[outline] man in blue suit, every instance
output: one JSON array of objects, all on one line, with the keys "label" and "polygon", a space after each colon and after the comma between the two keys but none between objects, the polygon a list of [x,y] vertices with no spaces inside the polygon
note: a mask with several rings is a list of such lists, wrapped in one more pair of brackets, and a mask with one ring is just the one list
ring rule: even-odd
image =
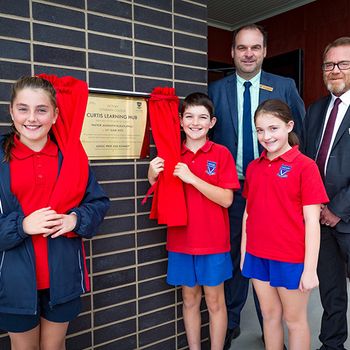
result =
[{"label": "man in blue suit", "polygon": [[[236,71],[233,75],[224,78],[209,85],[209,95],[214,103],[217,122],[212,135],[215,142],[225,145],[231,152],[235,160],[242,190],[243,186],[247,157],[246,145],[247,141],[247,118],[249,118],[248,125],[251,143],[248,160],[252,160],[258,157],[261,150],[258,145],[253,119],[254,113],[259,104],[268,99],[281,99],[291,107],[294,119],[294,130],[302,139],[303,121],[305,113],[304,104],[296,88],[295,82],[291,79],[268,73],[261,70],[262,64],[266,54],[266,48],[267,34],[261,26],[253,24],[239,28],[234,32],[231,52]],[[248,292],[249,280],[243,277],[240,270],[240,252],[242,219],[245,206],[245,201],[239,190],[235,195],[234,204],[229,208],[231,231],[231,253],[234,267],[232,279],[225,282],[225,293],[228,315],[228,326],[224,350],[229,349],[233,338],[240,335],[240,313],[246,301]],[[248,115],[246,111],[247,101],[245,93],[247,83],[250,91]],[[260,325],[262,326],[262,319],[259,304],[254,293]]]}]

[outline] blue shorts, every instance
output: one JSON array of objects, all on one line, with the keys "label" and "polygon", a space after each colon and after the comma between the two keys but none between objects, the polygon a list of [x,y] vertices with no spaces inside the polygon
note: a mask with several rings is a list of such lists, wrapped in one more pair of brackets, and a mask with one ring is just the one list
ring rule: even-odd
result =
[{"label": "blue shorts", "polygon": [[230,253],[225,253],[202,255],[195,255],[171,252],[168,252],[168,260],[167,283],[171,285],[178,286],[178,285],[192,287],[197,285],[208,286],[215,286],[219,285],[228,279],[232,277],[232,272],[233,268]]},{"label": "blue shorts", "polygon": [[252,278],[257,279],[263,281],[269,281],[272,287],[284,287],[291,290],[299,288],[300,279],[304,268],[304,263],[290,263],[267,259],[257,257],[246,252],[243,266],[242,275],[248,278]]},{"label": "blue shorts", "polygon": [[69,322],[78,316],[81,310],[81,302],[80,297],[73,299],[73,300],[63,304],[59,304],[52,307],[49,305],[50,297],[49,288],[44,290],[39,290],[37,294],[38,295],[37,308],[37,314],[35,315],[12,314],[4,313],[0,313],[0,329],[9,332],[19,333],[28,331],[38,326],[40,322],[41,317],[50,321],[60,323]]}]

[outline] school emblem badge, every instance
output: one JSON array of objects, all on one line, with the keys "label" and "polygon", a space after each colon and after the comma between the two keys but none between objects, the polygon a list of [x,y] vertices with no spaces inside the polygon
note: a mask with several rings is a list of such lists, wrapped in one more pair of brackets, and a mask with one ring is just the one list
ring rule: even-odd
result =
[{"label": "school emblem badge", "polygon": [[287,178],[288,176],[288,172],[290,172],[291,168],[291,166],[285,165],[281,165],[281,166],[277,175],[281,178]]},{"label": "school emblem badge", "polygon": [[216,162],[211,161],[207,161],[207,168],[206,173],[211,176],[217,174],[215,173],[216,169]]}]

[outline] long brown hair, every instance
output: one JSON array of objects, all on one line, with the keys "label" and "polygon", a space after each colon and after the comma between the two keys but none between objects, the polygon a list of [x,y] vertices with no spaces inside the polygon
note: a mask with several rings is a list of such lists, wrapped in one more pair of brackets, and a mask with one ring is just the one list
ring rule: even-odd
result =
[{"label": "long brown hair", "polygon": [[[13,84],[10,102],[10,107],[12,108],[15,99],[20,91],[26,88],[35,89],[40,89],[44,90],[47,94],[55,110],[57,106],[56,99],[56,92],[54,88],[50,82],[42,78],[34,76],[24,76],[19,79]],[[3,144],[4,154],[4,158],[3,160],[7,162],[11,160],[11,151],[14,144],[14,136],[18,133],[12,120],[11,128],[11,132],[5,137]]]},{"label": "long brown hair", "polygon": [[[263,113],[270,114],[274,115],[276,117],[287,124],[288,122],[293,121],[293,118],[291,110],[287,104],[280,100],[276,99],[270,99],[261,103],[256,110],[254,116],[254,124],[258,116]],[[299,139],[295,132],[291,131],[288,135],[288,142],[290,146],[299,145],[300,143]]]}]

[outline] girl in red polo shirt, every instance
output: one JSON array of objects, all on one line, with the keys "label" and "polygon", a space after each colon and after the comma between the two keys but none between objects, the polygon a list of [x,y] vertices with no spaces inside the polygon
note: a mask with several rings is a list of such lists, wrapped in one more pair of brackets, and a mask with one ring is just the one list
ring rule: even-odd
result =
[{"label": "girl in red polo shirt", "polygon": [[[214,126],[216,119],[213,115],[213,104],[207,95],[200,93],[192,93],[183,102],[180,122],[186,136],[181,152],[181,161],[175,167],[173,174],[183,181],[187,210],[188,222],[186,226],[176,227],[168,227],[167,236],[168,263],[167,280],[168,284],[182,287],[184,321],[188,343],[191,350],[201,350],[201,315],[200,308],[203,286],[205,298],[209,313],[211,350],[223,350],[227,324],[227,315],[224,294],[224,281],[232,277],[232,264],[230,254],[229,222],[227,208],[231,205],[233,198],[233,190],[239,188],[239,184],[233,158],[227,148],[209,141],[207,137],[208,131]],[[157,157],[151,161],[148,176],[150,183],[154,184],[166,165],[161,157]]]},{"label": "girl in red polo shirt", "polygon": [[307,317],[307,305],[311,289],[318,287],[318,279],[316,271],[320,237],[319,219],[321,204],[329,201],[316,163],[299,152],[297,136],[292,131],[294,124],[289,106],[280,100],[267,100],[257,108],[254,118],[258,139],[265,149],[260,158],[253,161],[248,166],[243,194],[247,200],[242,229],[242,259],[241,263],[242,273],[246,278],[251,278],[260,302],[263,318],[263,326],[266,349],[283,349],[284,340],[282,319],[286,322],[288,330],[289,350],[310,349],[310,335]]},{"label": "girl in red polo shirt", "polygon": [[[5,330],[9,333],[12,348],[17,350],[36,349],[45,349],[60,350],[65,349],[65,337],[69,322],[80,313],[80,295],[89,290],[82,237],[89,238],[95,234],[109,206],[109,201],[89,169],[86,155],[79,153],[79,140],[72,140],[72,147],[63,151],[58,146],[58,137],[68,140],[75,130],[69,129],[69,124],[56,104],[56,90],[48,80],[38,77],[22,77],[13,86],[10,107],[12,122],[12,131],[8,134],[0,137],[0,272],[1,279],[0,298],[0,329]],[[68,192],[67,177],[62,176],[67,173],[68,152],[74,152],[75,161],[81,166],[85,165],[86,177],[75,178],[76,174],[68,174],[68,181],[73,182],[77,179],[82,185],[81,191],[76,187]],[[64,82],[68,83],[64,92],[74,93],[75,83],[83,87],[85,83],[66,76]],[[61,132],[56,139],[50,132],[55,123],[63,123],[69,132]],[[74,105],[67,101],[72,112]],[[64,189],[59,187],[63,180]],[[53,197],[58,200],[52,205]],[[66,204],[69,209],[61,210]],[[65,99],[61,96],[61,102]]]}]

